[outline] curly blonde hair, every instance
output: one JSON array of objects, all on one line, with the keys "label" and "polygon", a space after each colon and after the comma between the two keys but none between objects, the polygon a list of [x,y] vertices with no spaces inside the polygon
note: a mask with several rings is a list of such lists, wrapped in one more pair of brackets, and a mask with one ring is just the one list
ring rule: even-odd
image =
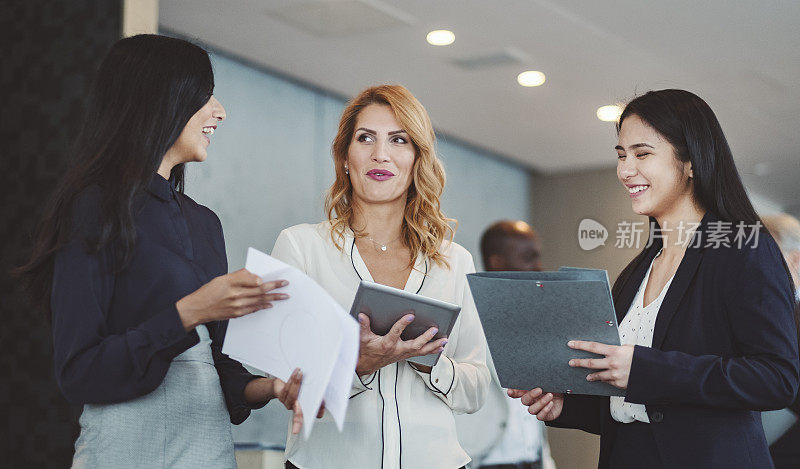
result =
[{"label": "curly blonde hair", "polygon": [[343,112],[332,148],[335,170],[335,179],[326,196],[325,207],[331,226],[331,238],[338,249],[343,250],[346,230],[350,228],[357,237],[368,234],[353,228],[354,209],[352,203],[352,187],[349,176],[344,169],[359,113],[366,107],[372,104],[388,105],[403,129],[408,135],[415,150],[412,181],[408,190],[400,241],[412,252],[411,267],[420,253],[438,265],[449,268],[449,264],[441,249],[445,239],[452,243],[455,231],[456,220],[447,218],[441,210],[440,199],[445,183],[445,170],[435,151],[435,134],[427,112],[420,102],[404,87],[399,85],[381,85],[366,89],[350,101]]}]

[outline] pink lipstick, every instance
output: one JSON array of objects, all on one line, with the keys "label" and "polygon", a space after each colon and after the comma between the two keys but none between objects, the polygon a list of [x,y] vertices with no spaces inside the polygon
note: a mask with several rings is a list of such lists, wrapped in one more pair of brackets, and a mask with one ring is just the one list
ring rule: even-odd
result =
[{"label": "pink lipstick", "polygon": [[377,181],[384,181],[389,179],[395,176],[392,172],[382,169],[372,169],[366,173],[366,175]]}]

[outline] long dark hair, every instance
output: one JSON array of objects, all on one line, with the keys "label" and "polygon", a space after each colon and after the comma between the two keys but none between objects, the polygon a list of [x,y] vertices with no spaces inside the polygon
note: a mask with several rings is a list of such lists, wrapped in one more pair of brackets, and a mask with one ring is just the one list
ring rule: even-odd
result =
[{"label": "long dark hair", "polygon": [[[96,235],[84,240],[89,252],[97,252],[113,244],[115,267],[118,271],[129,262],[135,242],[134,199],[148,185],[158,169],[166,152],[176,141],[188,121],[211,97],[214,86],[213,72],[208,54],[204,49],[186,41],[157,35],[138,35],[120,40],[112,46],[99,67],[88,95],[81,128],[72,151],[74,162],[60,183],[46,207],[35,235],[30,261],[14,271],[23,279],[32,298],[44,311],[48,311],[55,253],[71,240],[74,200],[89,186],[98,186],[101,193],[98,215],[99,225]],[[172,168],[169,182],[182,192],[184,184],[184,164]]]},{"label": "long dark hair", "polygon": [[[704,210],[713,212],[723,221],[735,223],[742,222],[749,226],[763,225],[748,196],[735,165],[729,145],[715,114],[704,100],[690,92],[677,89],[667,89],[649,92],[630,101],[622,113],[617,124],[617,134],[621,129],[622,123],[627,118],[635,115],[655,130],[673,146],[676,157],[682,162],[691,162],[693,194],[696,201]],[[631,274],[647,254],[647,246],[625,267],[615,282],[612,291],[614,298],[618,297]],[[650,216],[651,236],[653,227],[658,227],[657,221]],[[783,262],[789,276],[790,270]]]}]

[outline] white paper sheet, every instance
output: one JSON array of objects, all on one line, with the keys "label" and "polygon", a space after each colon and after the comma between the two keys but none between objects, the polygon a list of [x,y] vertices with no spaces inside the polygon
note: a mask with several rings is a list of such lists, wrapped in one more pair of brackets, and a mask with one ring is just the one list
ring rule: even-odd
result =
[{"label": "white paper sheet", "polygon": [[343,340],[334,366],[334,370],[324,395],[326,409],[330,412],[340,431],[342,430],[358,356],[360,331],[358,323],[350,316],[346,314],[340,317],[340,322],[342,326]]},{"label": "white paper sheet", "polygon": [[308,438],[315,420],[316,413],[324,397],[328,409],[341,431],[349,397],[350,387],[358,353],[358,325],[328,293],[309,277],[299,270],[253,248],[249,248],[245,268],[266,281],[282,279],[290,282],[287,286],[274,291],[289,293],[290,299],[273,302],[273,307],[229,321],[222,352],[239,361],[287,382],[295,367],[303,371],[303,381],[298,399],[304,414],[303,437]]}]

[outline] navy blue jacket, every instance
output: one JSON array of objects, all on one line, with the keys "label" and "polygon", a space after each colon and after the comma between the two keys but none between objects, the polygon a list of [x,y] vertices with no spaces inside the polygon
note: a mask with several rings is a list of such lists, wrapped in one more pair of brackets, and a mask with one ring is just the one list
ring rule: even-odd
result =
[{"label": "navy blue jacket", "polygon": [[[102,191],[96,185],[84,190],[76,200],[73,209],[71,242],[56,253],[51,302],[55,373],[60,390],[69,401],[78,404],[97,404],[123,402],[150,393],[161,384],[173,358],[199,342],[197,331],[185,332],[175,305],[176,301],[193,292],[215,277],[227,273],[227,262],[221,223],[212,211],[173,189],[170,183],[156,173],[146,191],[135,198],[134,216],[137,236],[130,264],[115,274],[113,263],[114,250],[109,247],[96,254],[87,252],[84,237],[97,235],[99,206]],[[227,322],[206,323],[212,340],[212,353],[232,423],[240,423],[246,419],[252,409],[244,402],[244,386],[254,377],[241,364],[220,353]]]},{"label": "navy blue jacket", "polygon": [[[794,301],[793,288],[782,263],[782,256],[774,240],[765,232],[760,233],[757,241],[738,248],[732,236],[727,237],[731,247],[709,245],[711,225],[720,221],[715,214],[707,212],[697,232],[701,242],[688,248],[663,301],[656,320],[652,348],[635,346],[625,401],[646,406],[656,447],[652,449],[666,468],[772,468],[759,411],[785,408],[794,401],[800,379],[797,336],[793,315]],[[562,416],[548,424],[559,427],[576,428],[601,435],[600,468],[608,467],[619,423],[611,418],[608,397],[592,396],[566,396]],[[656,239],[614,300],[617,317],[621,323],[632,302],[651,262],[661,247],[661,239]]]}]

